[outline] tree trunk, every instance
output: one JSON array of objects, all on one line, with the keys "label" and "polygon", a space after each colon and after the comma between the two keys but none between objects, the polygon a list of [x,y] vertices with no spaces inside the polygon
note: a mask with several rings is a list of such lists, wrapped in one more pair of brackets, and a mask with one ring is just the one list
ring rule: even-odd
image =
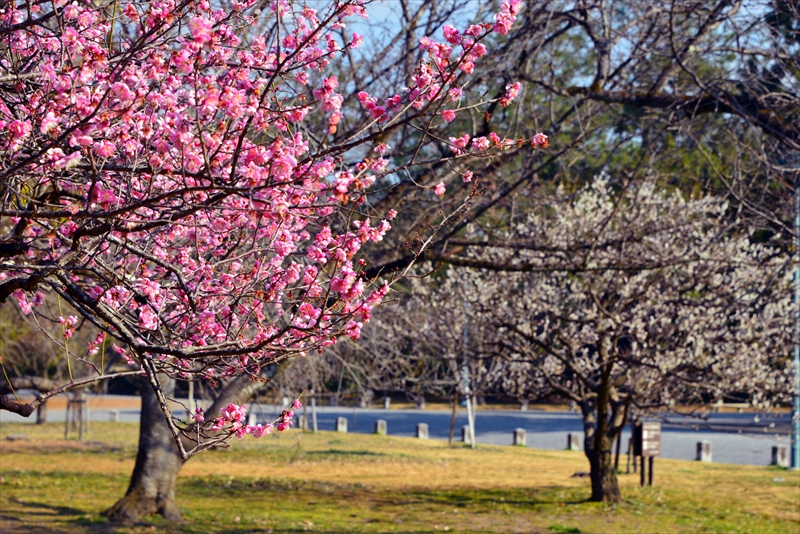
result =
[{"label": "tree trunk", "polygon": [[[148,382],[143,377],[141,385],[142,406],[141,410],[139,443],[136,461],[130,484],[125,497],[115,503],[107,513],[111,522],[134,522],[145,516],[157,513],[172,521],[179,521],[181,516],[175,501],[175,491],[177,475],[183,463],[176,444],[158,404],[156,396]],[[174,393],[175,383],[173,379],[162,379],[163,394],[169,398]]]},{"label": "tree trunk", "polygon": [[37,417],[36,424],[45,424],[47,417],[47,402],[45,401],[37,407]]},{"label": "tree trunk", "polygon": [[[612,450],[613,440],[603,435],[600,439],[595,440],[595,449],[591,451],[587,450],[587,456],[590,462],[590,469],[592,492],[591,501],[598,502],[620,502],[621,498],[616,471],[614,467]],[[602,442],[601,447],[597,448],[597,442]]]},{"label": "tree trunk", "polygon": [[585,453],[590,462],[590,473],[592,490],[591,501],[598,502],[621,502],[621,497],[613,459],[613,444],[621,427],[619,410],[610,409],[609,402],[610,389],[608,377],[609,373],[605,373],[596,399],[585,399],[581,406],[584,423],[585,435],[584,443]]},{"label": "tree trunk", "polygon": [[[157,513],[172,521],[179,521],[181,516],[175,501],[176,480],[183,463],[173,437],[169,430],[152,388],[146,378],[141,378],[142,407],[140,419],[140,430],[139,445],[136,462],[128,491],[107,513],[110,521],[128,523],[137,521],[143,517]],[[230,382],[205,412],[206,421],[215,418],[224,407],[232,402],[242,403],[254,396],[264,386],[264,382],[251,380],[250,375],[243,375]],[[168,398],[174,396],[175,380],[162,378],[161,382],[164,395]],[[262,371],[262,376],[271,379],[277,371],[278,365],[270,365]],[[183,446],[188,447],[194,444],[185,442]]]}]

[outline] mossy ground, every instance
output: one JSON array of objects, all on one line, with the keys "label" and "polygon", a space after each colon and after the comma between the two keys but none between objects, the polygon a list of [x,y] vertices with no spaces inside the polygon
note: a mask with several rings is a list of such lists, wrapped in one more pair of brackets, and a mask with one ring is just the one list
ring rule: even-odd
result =
[{"label": "mossy ground", "polygon": [[[583,453],[486,446],[474,451],[440,442],[369,435],[291,432],[233,443],[231,450],[206,453],[186,464],[179,479],[177,500],[186,521],[173,525],[154,518],[135,526],[111,527],[101,514],[124,494],[136,454],[136,424],[94,424],[84,443],[64,439],[61,423],[40,426],[4,424],[0,428],[0,531],[62,533],[85,532],[408,532],[767,532],[800,532],[800,473],[773,468],[709,464],[656,459],[656,487],[639,488],[637,475],[620,475],[624,501],[616,505],[589,503],[589,479],[571,477],[575,472],[589,470]],[[11,433],[26,433],[30,440],[10,442],[4,439]]]}]

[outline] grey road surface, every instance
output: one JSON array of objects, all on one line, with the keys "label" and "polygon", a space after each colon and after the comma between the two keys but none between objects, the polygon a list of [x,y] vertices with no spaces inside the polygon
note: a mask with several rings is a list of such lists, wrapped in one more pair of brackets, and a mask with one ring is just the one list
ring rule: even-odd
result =
[{"label": "grey road surface", "polygon": [[[706,440],[712,442],[714,462],[737,464],[769,465],[772,445],[791,443],[789,436],[790,415],[786,414],[711,414],[707,420],[689,420],[673,417],[667,419],[663,424],[662,443],[662,457],[694,461],[697,441]],[[556,450],[566,448],[567,433],[579,433],[582,441],[583,431],[581,419],[574,413],[560,412],[495,410],[480,411],[476,418],[477,444],[511,445],[513,429],[522,428],[527,431],[527,446],[535,448]],[[318,430],[334,430],[336,417],[347,417],[349,431],[355,433],[373,433],[377,419],[387,420],[389,436],[414,437],[417,423],[428,423],[431,439],[448,439],[451,414],[450,410],[400,410],[364,409],[326,406],[317,408]],[[268,405],[258,405],[251,407],[260,422],[272,420],[281,412],[279,407]],[[119,409],[119,421],[124,422],[138,422],[139,409]],[[462,407],[457,414],[454,439],[460,440],[462,426],[467,425],[466,412]],[[34,422],[35,418],[26,419],[12,413],[0,411],[0,424],[7,422]],[[111,417],[110,409],[91,410],[91,421],[109,421]],[[64,422],[65,411],[52,409],[48,411],[48,421]],[[628,429],[623,433],[622,450],[626,452],[629,434]]]}]

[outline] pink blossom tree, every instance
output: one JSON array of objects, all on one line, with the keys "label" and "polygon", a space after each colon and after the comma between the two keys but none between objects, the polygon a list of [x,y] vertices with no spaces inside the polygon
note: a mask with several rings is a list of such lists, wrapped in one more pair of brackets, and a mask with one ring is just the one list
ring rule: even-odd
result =
[{"label": "pink blossom tree", "polygon": [[[492,100],[478,95],[467,104],[462,98],[475,61],[488,53],[484,41],[493,33],[505,35],[516,17],[519,0],[504,0],[493,22],[444,28],[442,42],[430,35],[419,42],[421,57],[404,87],[385,93],[357,91],[358,108],[343,106],[353,81],[331,72],[333,63],[361,45],[364,37],[345,30],[350,19],[368,16],[363,0],[334,0],[320,11],[286,0],[272,2],[181,0],[102,2],[56,0],[50,3],[11,1],[0,3],[0,203],[0,303],[12,298],[24,313],[36,313],[45,293],[52,293],[65,311],[58,316],[70,381],[30,403],[0,396],[0,407],[27,416],[50,395],[123,375],[143,375],[149,385],[142,416],[164,413],[163,426],[142,425],[139,455],[128,499],[119,513],[128,518],[157,511],[171,518],[180,517],[174,504],[174,478],[183,461],[234,436],[259,435],[286,428],[290,413],[266,427],[245,425],[245,407],[231,402],[185,421],[171,412],[168,401],[174,379],[225,381],[239,389],[262,381],[264,370],[281,361],[330,346],[342,335],[355,339],[389,289],[388,281],[368,276],[358,250],[383,239],[396,212],[371,209],[368,196],[375,181],[430,164],[425,145],[439,141],[458,113],[500,100],[506,106],[520,91],[513,83]],[[453,159],[495,153],[519,143],[492,135],[491,139],[451,138]],[[128,362],[131,370],[112,374],[92,364],[91,356],[109,346]],[[385,141],[402,127],[419,131],[416,148],[393,151]],[[78,323],[88,321],[100,334],[84,347],[70,341]],[[441,180],[434,176],[414,184],[432,196],[446,193]],[[177,447],[171,457],[140,457],[169,438]],[[432,232],[465,209],[472,191],[465,185],[467,199],[433,225]],[[137,477],[143,473],[164,472],[162,478]]]}]

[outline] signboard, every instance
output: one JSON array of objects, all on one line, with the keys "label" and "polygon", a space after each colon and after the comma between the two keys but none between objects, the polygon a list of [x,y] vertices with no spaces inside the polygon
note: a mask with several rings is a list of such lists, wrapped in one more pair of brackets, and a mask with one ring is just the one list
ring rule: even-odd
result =
[{"label": "signboard", "polygon": [[661,422],[641,422],[634,425],[633,440],[634,456],[650,457],[660,456],[661,448]]}]

